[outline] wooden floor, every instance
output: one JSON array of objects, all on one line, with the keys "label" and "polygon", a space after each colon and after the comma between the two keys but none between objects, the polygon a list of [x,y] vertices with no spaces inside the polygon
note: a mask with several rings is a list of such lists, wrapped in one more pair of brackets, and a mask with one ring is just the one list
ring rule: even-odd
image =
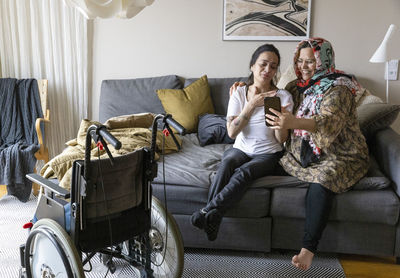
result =
[{"label": "wooden floor", "polygon": [[376,257],[356,255],[340,255],[339,258],[347,278],[400,278],[400,265],[395,264],[395,257]]},{"label": "wooden floor", "polygon": [[[342,266],[345,272],[346,278],[400,278],[400,265],[395,265],[395,257],[376,257],[356,255],[344,255],[342,253],[339,257]],[[0,198],[7,193],[5,185],[0,185]]]},{"label": "wooden floor", "polygon": [[0,198],[5,195],[7,194],[6,186],[4,185],[0,185]]}]

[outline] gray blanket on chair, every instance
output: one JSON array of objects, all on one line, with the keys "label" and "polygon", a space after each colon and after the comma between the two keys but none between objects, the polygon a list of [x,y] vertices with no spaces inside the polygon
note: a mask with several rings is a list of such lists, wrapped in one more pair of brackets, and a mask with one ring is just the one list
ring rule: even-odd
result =
[{"label": "gray blanket on chair", "polygon": [[12,78],[0,79],[0,102],[1,106],[0,125],[0,184],[7,185],[8,194],[16,196],[20,201],[25,202],[29,199],[32,183],[24,176],[28,173],[32,173],[36,163],[35,152],[39,150],[39,146],[35,128],[35,122],[37,118],[43,117],[37,83],[36,79],[25,79],[19,80]]}]

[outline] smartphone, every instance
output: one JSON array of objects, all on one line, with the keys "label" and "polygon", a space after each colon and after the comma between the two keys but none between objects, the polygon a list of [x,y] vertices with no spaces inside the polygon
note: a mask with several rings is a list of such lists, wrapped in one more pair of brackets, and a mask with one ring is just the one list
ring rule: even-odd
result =
[{"label": "smartphone", "polygon": [[[280,112],[281,112],[281,105],[280,98],[276,96],[272,96],[274,97],[265,97],[264,100],[264,108],[265,114],[275,115],[268,109],[271,108],[272,108]],[[265,122],[267,126],[271,126],[267,121]]]}]

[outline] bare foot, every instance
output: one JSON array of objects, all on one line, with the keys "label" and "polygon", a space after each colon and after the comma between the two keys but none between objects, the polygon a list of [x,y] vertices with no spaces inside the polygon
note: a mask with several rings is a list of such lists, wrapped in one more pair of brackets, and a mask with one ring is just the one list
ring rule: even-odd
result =
[{"label": "bare foot", "polygon": [[304,248],[302,248],[299,254],[292,257],[292,265],[302,270],[308,270],[310,267],[313,259],[314,253]]}]

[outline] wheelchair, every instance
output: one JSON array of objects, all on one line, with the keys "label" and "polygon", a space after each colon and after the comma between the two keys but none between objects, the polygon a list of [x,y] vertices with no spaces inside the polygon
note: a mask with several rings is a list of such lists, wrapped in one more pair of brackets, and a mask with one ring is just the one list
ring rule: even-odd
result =
[{"label": "wheelchair", "polygon": [[[102,263],[107,267],[106,274],[115,272],[116,268],[113,258],[123,259],[131,265],[137,277],[181,277],[183,270],[183,243],[179,229],[174,219],[164,208],[161,202],[151,195],[151,181],[157,176],[157,165],[154,158],[156,143],[157,121],[162,120],[165,128],[164,134],[169,132],[180,150],[180,147],[169,125],[182,134],[186,131],[169,115],[159,114],[155,117],[153,123],[151,148],[146,147],[122,156],[113,158],[107,146],[106,140],[118,150],[122,144],[102,126],[93,125],[89,127],[86,137],[85,159],[74,161],[73,165],[70,192],[60,187],[55,183],[36,174],[28,174],[27,177],[44,188],[44,193],[40,196],[35,216],[38,220],[30,229],[26,243],[20,246],[20,256],[21,262],[20,277],[79,277],[85,277],[84,273],[92,270],[91,259],[98,253]],[[92,138],[100,148],[106,149],[109,159],[90,159],[90,149]]]}]

